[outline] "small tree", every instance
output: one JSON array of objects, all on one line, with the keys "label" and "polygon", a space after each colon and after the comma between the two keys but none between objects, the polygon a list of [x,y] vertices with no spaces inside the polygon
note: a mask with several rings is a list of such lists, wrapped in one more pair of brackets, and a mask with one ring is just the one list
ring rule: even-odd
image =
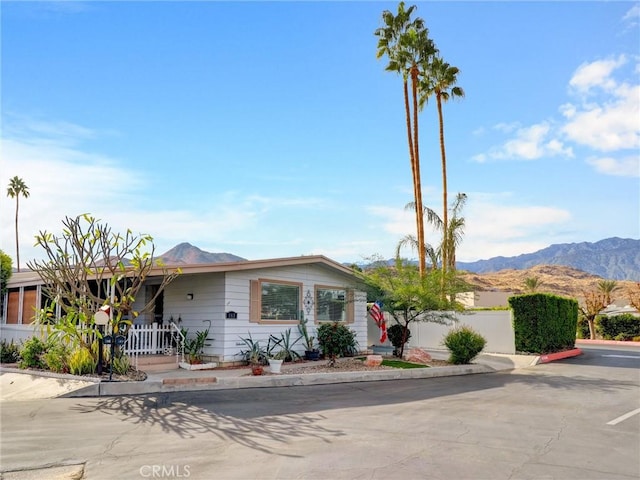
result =
[{"label": "small tree", "polygon": [[0,313],[4,311],[4,298],[7,290],[7,286],[8,282],[12,275],[12,261],[11,257],[4,252],[5,251],[0,250]]},{"label": "small tree", "polygon": [[[60,335],[85,348],[89,348],[93,338],[100,335],[93,321],[93,315],[103,304],[111,307],[113,319],[111,328],[114,333],[124,334],[131,322],[139,313],[150,309],[161,291],[180,273],[179,269],[170,271],[154,258],[155,248],[149,235],[135,235],[129,230],[123,235],[113,232],[111,228],[88,214],[73,218],[67,217],[63,220],[63,234],[59,237],[45,231],[36,236],[36,244],[45,250],[46,260],[28,262],[29,268],[37,272],[44,283],[43,291],[49,300],[49,321],[53,322],[54,333]],[[139,311],[134,311],[133,306],[139,291],[154,268],[161,281],[155,296],[149,299]],[[62,310],[61,318],[52,320],[56,306]]]},{"label": "small tree", "polygon": [[629,299],[630,304],[637,310],[640,311],[640,282],[636,282],[633,287],[630,287],[627,292]]},{"label": "small tree", "polygon": [[[405,260],[397,257],[394,266],[389,266],[385,263],[381,262],[374,263],[373,268],[359,275],[369,287],[369,291],[381,298],[370,298],[369,300],[380,300],[385,311],[389,312],[397,324],[401,325],[404,333],[399,353],[402,357],[408,336],[407,332],[410,324],[417,321],[427,321],[444,324],[449,323],[453,318],[448,312],[454,310],[461,310],[462,306],[454,300],[456,292],[464,290],[451,278],[443,284],[451,286],[446,296],[440,295],[442,283],[441,278],[442,270],[430,270],[424,275],[420,275],[419,269]],[[450,272],[446,275],[455,276],[455,272]]]},{"label": "small tree", "polygon": [[596,338],[595,325],[595,319],[606,306],[606,299],[605,294],[599,291],[584,292],[584,303],[579,306],[579,311],[582,316],[587,322],[589,327],[590,339],[592,340]]}]

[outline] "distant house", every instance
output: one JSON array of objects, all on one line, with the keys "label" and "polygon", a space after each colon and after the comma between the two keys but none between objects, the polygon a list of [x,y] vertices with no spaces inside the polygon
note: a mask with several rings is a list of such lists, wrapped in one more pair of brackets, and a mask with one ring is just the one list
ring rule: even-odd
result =
[{"label": "distant house", "polygon": [[456,295],[456,300],[462,304],[466,309],[481,308],[504,307],[508,307],[508,298],[517,294],[513,292],[497,291],[469,291],[467,292],[463,292]]},{"label": "distant house", "polygon": [[[158,297],[152,311],[143,313],[135,319],[125,349],[140,354],[158,354],[167,349],[166,334],[187,328],[190,336],[209,327],[209,334],[204,354],[220,362],[236,361],[243,346],[241,339],[251,334],[253,339],[266,341],[270,334],[278,335],[288,329],[292,329],[292,338],[298,338],[297,326],[303,317],[307,320],[311,334],[315,336],[315,328],[324,322],[335,321],[343,322],[356,332],[356,339],[364,350],[367,344],[367,323],[366,294],[359,289],[360,282],[351,269],[323,256],[302,256],[288,258],[191,265],[180,265],[182,272]],[[35,272],[20,272],[13,275],[8,284],[0,328],[0,339],[21,340],[33,335],[33,322],[35,311],[43,307],[42,282]],[[159,269],[157,275],[149,275],[133,308],[142,308],[146,299],[153,298],[161,281]],[[295,348],[304,350],[299,342]]]}]

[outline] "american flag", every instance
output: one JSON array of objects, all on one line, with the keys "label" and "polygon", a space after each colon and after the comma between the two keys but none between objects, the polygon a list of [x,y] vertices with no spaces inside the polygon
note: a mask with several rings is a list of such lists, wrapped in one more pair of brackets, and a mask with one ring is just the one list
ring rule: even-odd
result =
[{"label": "american flag", "polygon": [[376,301],[369,309],[369,313],[381,331],[380,343],[387,341],[387,334],[386,323],[382,309],[382,305],[380,301]]}]

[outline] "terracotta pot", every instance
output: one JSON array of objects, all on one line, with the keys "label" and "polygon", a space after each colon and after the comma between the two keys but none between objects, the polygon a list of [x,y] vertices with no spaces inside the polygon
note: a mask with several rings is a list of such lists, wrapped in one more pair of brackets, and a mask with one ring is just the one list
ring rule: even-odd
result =
[{"label": "terracotta pot", "polygon": [[252,368],[252,374],[257,376],[259,375],[263,375],[264,371],[264,369],[262,365],[252,365],[251,370]]}]

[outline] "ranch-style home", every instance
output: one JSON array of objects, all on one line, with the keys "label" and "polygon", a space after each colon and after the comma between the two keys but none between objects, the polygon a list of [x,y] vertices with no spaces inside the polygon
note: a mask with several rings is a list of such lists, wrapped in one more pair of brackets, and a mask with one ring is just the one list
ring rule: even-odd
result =
[{"label": "ranch-style home", "polygon": [[[125,346],[126,352],[137,355],[166,353],[171,346],[171,336],[181,329],[188,329],[188,337],[194,337],[198,331],[210,330],[203,353],[213,361],[224,363],[238,361],[240,352],[245,346],[241,339],[249,336],[265,344],[271,334],[278,336],[290,328],[292,341],[298,337],[298,324],[304,317],[311,335],[315,336],[316,327],[324,322],[337,321],[346,323],[354,331],[361,350],[367,349],[367,313],[366,296],[351,269],[324,256],[314,255],[296,257],[223,263],[184,265],[179,266],[182,272],[156,299],[154,309],[135,318]],[[0,329],[0,338],[19,342],[34,334],[33,318],[35,310],[44,306],[45,297],[41,293],[42,282],[35,272],[13,273],[8,285]],[[139,308],[146,303],[143,298],[153,298],[161,281],[159,270],[147,278],[134,307]],[[300,341],[295,347],[296,351],[305,351]]]}]

